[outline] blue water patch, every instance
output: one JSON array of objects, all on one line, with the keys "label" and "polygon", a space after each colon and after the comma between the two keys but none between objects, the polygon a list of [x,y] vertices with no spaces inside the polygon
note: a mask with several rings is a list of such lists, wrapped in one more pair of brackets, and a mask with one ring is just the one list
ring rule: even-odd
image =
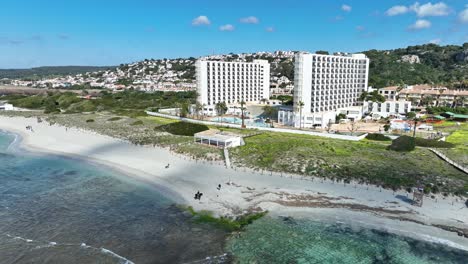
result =
[{"label": "blue water patch", "polygon": [[341,263],[345,264],[362,263],[406,263],[410,264],[427,263],[455,263],[466,264],[468,259],[468,252],[448,247],[440,244],[436,244],[399,236],[381,231],[354,227],[340,223],[333,223],[329,224],[307,220],[297,220],[290,218],[276,218],[266,217],[247,227],[247,231],[238,238],[232,238],[226,246],[240,263]]},{"label": "blue water patch", "polygon": [[[242,119],[237,117],[216,117],[214,118],[213,118],[209,121],[216,122],[227,123],[238,124],[238,125],[242,124]],[[244,121],[245,125],[249,126],[264,127],[268,127],[272,126],[270,124],[265,122],[266,121],[260,118],[255,118],[257,119],[244,119]]]},{"label": "blue water patch", "polygon": [[193,223],[191,216],[178,208],[155,187],[134,180],[108,168],[82,161],[63,157],[28,153],[17,150],[11,151],[8,147],[15,137],[0,132],[0,263],[170,263],[184,263],[224,254],[223,243],[227,234],[210,226]]}]

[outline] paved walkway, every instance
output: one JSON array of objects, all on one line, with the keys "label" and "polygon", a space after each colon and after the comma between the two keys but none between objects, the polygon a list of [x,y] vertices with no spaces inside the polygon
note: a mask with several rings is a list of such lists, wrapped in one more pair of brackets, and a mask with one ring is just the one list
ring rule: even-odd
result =
[{"label": "paved walkway", "polygon": [[432,148],[429,148],[429,149],[442,159],[444,160],[455,167],[464,172],[467,174],[468,174],[468,168],[466,168],[463,166],[457,163],[450,159],[442,153],[439,151]]},{"label": "paved walkway", "polygon": [[229,168],[231,167],[229,154],[228,149],[229,148],[224,148],[224,152],[225,162],[226,167]]}]

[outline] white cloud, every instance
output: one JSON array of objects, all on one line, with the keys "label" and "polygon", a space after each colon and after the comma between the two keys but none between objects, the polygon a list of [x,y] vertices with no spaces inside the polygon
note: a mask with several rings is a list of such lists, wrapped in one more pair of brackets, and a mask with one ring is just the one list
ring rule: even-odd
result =
[{"label": "white cloud", "polygon": [[461,23],[468,23],[468,5],[466,5],[464,10],[460,12],[458,18]]},{"label": "white cloud", "polygon": [[219,30],[224,31],[234,31],[235,29],[235,27],[234,26],[230,24],[225,24],[227,25],[223,25],[219,27]]},{"label": "white cloud", "polygon": [[408,7],[399,5],[400,6],[394,6],[387,10],[385,13],[387,16],[394,16],[402,14],[404,14],[410,11],[410,9]]},{"label": "white cloud", "polygon": [[410,9],[416,13],[418,17],[437,16],[446,16],[450,13],[450,9],[445,3],[441,2],[434,4],[430,2],[423,5],[420,5],[417,1],[415,4],[410,7]]},{"label": "white cloud", "polygon": [[205,25],[210,25],[211,23],[211,22],[208,18],[207,16],[200,16],[192,20],[192,25],[196,26]]},{"label": "white cloud", "polygon": [[266,30],[268,32],[274,32],[275,30],[275,28],[273,27],[267,27]]},{"label": "white cloud", "polygon": [[345,4],[344,3],[341,7],[342,10],[346,12],[350,12],[352,9],[352,7],[348,5]]},{"label": "white cloud", "polygon": [[431,23],[430,21],[422,19],[419,19],[413,24],[409,26],[409,29],[412,30],[418,30],[430,28],[432,24]]},{"label": "white cloud", "polygon": [[363,26],[358,26],[357,25],[356,30],[361,32],[365,30],[365,27]]},{"label": "white cloud", "polygon": [[418,2],[415,2],[413,5],[409,6],[398,5],[392,7],[386,11],[386,16],[394,16],[408,13],[413,11],[418,17],[441,16],[447,16],[450,12],[450,8],[443,2],[433,4],[430,2],[422,5]]},{"label": "white cloud", "polygon": [[429,43],[434,44],[439,44],[443,41],[439,38],[431,40],[430,39]]},{"label": "white cloud", "polygon": [[259,19],[257,17],[253,16],[248,16],[250,17],[245,17],[240,19],[241,24],[242,23],[251,24],[257,24],[259,23]]}]

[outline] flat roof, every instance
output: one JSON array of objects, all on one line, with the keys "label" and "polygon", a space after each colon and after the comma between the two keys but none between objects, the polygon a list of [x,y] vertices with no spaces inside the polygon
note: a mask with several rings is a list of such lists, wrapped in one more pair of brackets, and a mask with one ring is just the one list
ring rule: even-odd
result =
[{"label": "flat roof", "polygon": [[207,130],[205,131],[204,131],[194,134],[194,137],[207,139],[214,140],[222,142],[231,141],[234,139],[240,138],[240,136],[238,135],[226,132],[222,132],[217,130]]}]

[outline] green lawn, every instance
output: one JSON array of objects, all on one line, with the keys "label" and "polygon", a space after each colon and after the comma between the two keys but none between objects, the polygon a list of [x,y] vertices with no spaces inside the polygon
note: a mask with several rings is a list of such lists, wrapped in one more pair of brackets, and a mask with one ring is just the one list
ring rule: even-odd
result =
[{"label": "green lawn", "polygon": [[177,120],[171,119],[159,117],[153,116],[147,116],[145,117],[139,117],[139,119],[145,121],[149,121],[157,125],[165,125],[173,123],[180,122]]}]

